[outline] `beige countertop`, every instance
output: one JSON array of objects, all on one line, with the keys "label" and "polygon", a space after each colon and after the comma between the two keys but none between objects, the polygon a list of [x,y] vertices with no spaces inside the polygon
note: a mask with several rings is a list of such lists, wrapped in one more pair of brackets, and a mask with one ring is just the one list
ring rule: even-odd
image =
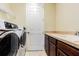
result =
[{"label": "beige countertop", "polygon": [[48,35],[52,37],[56,38],[56,39],[66,43],[79,49],[79,36],[67,34],[63,34],[53,33],[45,33]]}]

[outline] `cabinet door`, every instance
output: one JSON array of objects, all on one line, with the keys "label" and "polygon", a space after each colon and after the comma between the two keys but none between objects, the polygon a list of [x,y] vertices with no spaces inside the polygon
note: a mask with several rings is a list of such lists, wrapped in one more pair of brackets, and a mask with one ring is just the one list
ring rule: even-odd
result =
[{"label": "cabinet door", "polygon": [[57,48],[61,50],[66,54],[69,56],[79,56],[79,49],[76,48],[63,42],[59,41],[57,41]]},{"label": "cabinet door", "polygon": [[68,56],[66,54],[61,51],[62,50],[57,49],[57,56]]},{"label": "cabinet door", "polygon": [[49,47],[50,55],[51,56],[56,56],[56,46],[50,42],[49,41],[50,49]]},{"label": "cabinet door", "polygon": [[45,35],[45,50],[47,55],[49,55],[49,48],[48,39],[48,35]]}]

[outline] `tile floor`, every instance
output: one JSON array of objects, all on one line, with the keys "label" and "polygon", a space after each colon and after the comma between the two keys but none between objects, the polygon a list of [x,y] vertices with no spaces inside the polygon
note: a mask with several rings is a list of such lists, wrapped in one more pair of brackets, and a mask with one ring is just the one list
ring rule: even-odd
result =
[{"label": "tile floor", "polygon": [[47,56],[45,52],[46,51],[26,51],[25,57],[26,56]]}]

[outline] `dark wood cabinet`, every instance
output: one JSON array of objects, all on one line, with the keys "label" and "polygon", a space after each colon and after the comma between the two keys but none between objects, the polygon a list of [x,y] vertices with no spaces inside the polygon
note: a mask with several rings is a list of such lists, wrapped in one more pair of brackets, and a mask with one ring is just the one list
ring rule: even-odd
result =
[{"label": "dark wood cabinet", "polygon": [[45,35],[45,50],[47,55],[50,56],[55,56],[56,54],[56,39],[53,38],[47,35]]},{"label": "dark wood cabinet", "polygon": [[49,48],[50,46],[49,50],[50,56],[56,56],[56,46],[50,42],[49,43]]},{"label": "dark wood cabinet", "polygon": [[49,35],[49,40],[48,38],[49,42],[50,42],[55,45],[57,44],[56,41],[56,39],[50,36]]},{"label": "dark wood cabinet", "polygon": [[49,44],[48,39],[48,35],[45,35],[45,47],[44,47],[47,55],[49,56]]},{"label": "dark wood cabinet", "polygon": [[52,56],[56,56],[56,46],[57,42],[56,44],[56,39],[52,37],[49,36],[49,41],[48,39],[49,45],[49,55]]},{"label": "dark wood cabinet", "polygon": [[79,49],[76,48],[63,42],[61,41],[57,41],[57,45],[58,49],[59,49],[65,53],[66,55],[71,56],[79,56]]},{"label": "dark wood cabinet", "polygon": [[57,49],[57,56],[68,56],[66,54],[59,49]]},{"label": "dark wood cabinet", "polygon": [[48,35],[45,35],[45,50],[48,56],[79,56],[79,49],[72,46],[66,43],[59,40]]}]

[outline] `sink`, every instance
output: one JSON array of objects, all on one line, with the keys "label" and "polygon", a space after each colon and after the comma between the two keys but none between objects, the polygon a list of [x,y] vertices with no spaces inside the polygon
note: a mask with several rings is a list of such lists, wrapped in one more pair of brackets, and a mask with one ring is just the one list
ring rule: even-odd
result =
[{"label": "sink", "polygon": [[68,40],[75,41],[79,41],[79,36],[73,35],[60,35],[60,37],[65,39]]},{"label": "sink", "polygon": [[51,36],[53,36],[57,38],[57,37],[64,40],[77,42],[78,41],[79,43],[79,36],[73,35],[63,34],[65,35],[61,34],[51,34]]}]

